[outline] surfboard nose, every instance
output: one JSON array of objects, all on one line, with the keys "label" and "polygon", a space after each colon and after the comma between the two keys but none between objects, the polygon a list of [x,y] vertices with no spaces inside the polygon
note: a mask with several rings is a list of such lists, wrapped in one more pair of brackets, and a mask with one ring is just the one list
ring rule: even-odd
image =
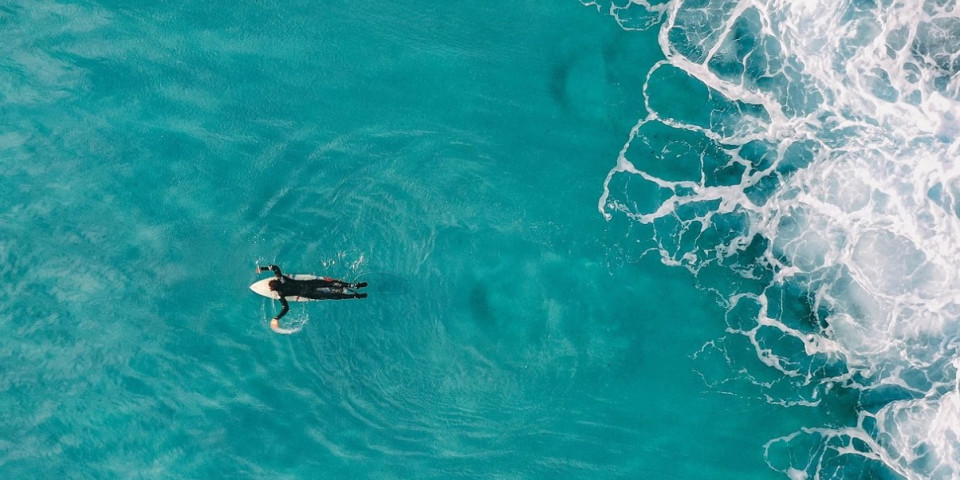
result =
[{"label": "surfboard nose", "polygon": [[250,285],[250,289],[256,293],[265,297],[275,299],[279,298],[277,294],[269,288],[269,284],[273,279],[272,277],[260,280]]}]

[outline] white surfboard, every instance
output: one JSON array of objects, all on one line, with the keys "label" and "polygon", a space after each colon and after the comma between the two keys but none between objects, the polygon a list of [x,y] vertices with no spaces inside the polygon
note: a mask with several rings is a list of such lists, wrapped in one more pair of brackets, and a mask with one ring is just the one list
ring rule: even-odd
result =
[{"label": "white surfboard", "polygon": [[[253,291],[262,296],[276,300],[279,300],[279,294],[269,289],[269,282],[275,280],[276,276],[270,276],[251,284],[249,288]],[[320,278],[318,276],[306,274],[297,274],[293,275],[289,275],[291,278],[299,280],[308,280]],[[297,296],[289,297],[290,296],[284,298],[288,301],[304,302],[307,301],[314,301],[315,299]]]}]

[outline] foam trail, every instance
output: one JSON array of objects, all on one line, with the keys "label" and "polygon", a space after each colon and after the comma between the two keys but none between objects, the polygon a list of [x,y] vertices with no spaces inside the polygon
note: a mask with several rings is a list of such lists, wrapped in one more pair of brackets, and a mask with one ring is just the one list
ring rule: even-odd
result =
[{"label": "foam trail", "polygon": [[300,324],[293,327],[275,327],[271,325],[271,329],[276,333],[284,335],[288,335],[293,334],[298,332],[302,329],[305,324]]},{"label": "foam trail", "polygon": [[270,329],[278,334],[285,335],[291,335],[300,332],[306,325],[309,322],[310,316],[304,313],[291,319],[292,314],[284,317],[285,326],[276,325],[270,324]]},{"label": "foam trail", "polygon": [[[957,378],[960,332],[960,184],[960,9],[954,1],[899,2],[718,0],[710,2],[674,1],[663,4],[633,3],[607,9],[625,29],[659,24],[659,44],[666,58],[649,72],[642,90],[648,114],[635,125],[605,181],[598,208],[608,220],[618,214],[652,229],[654,245],[664,263],[689,268],[708,287],[720,292],[728,305],[729,338],[709,343],[699,355],[719,354],[733,363],[726,347],[742,339],[750,343],[765,371],[749,371],[743,376],[763,389],[771,403],[818,405],[840,390],[859,395],[857,424],[840,428],[813,426],[767,444],[768,463],[791,478],[858,478],[863,473],[937,479],[960,478],[960,414]],[[686,111],[670,99],[701,95],[703,111]],[[710,282],[718,270],[738,274],[743,282]]]}]

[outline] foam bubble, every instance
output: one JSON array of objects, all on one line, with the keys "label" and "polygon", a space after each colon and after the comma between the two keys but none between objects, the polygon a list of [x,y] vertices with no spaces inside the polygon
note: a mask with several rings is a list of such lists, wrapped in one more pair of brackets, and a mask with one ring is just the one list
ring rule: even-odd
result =
[{"label": "foam bubble", "polygon": [[[815,427],[771,442],[807,458],[801,463],[770,461],[791,478],[813,478],[863,469],[914,478],[957,478],[960,474],[960,425],[955,358],[960,352],[960,277],[954,263],[960,255],[960,68],[955,54],[960,45],[960,16],[956,2],[891,2],[871,4],[809,0],[799,2],[728,0],[708,3],[678,0],[652,8],[645,3],[608,10],[626,30],[652,26],[652,22],[624,22],[628,12],[663,15],[658,41],[667,59],[650,70],[643,88],[648,114],[636,123],[606,179],[598,209],[609,219],[616,213],[653,228],[653,242],[665,264],[683,266],[698,275],[704,268],[720,266],[762,285],[763,294],[748,292],[746,283],[727,286],[730,332],[751,342],[762,367],[754,367],[745,376],[770,390],[769,401],[787,404],[814,404],[838,386],[861,393],[860,423],[854,428]],[[774,380],[760,381],[759,368],[774,370],[795,387],[795,399]],[[689,112],[672,100],[682,95],[702,97],[705,111]],[[781,296],[785,291],[800,292],[810,305],[797,309]],[[845,459],[829,474],[825,469],[833,457]],[[746,298],[759,308],[745,310]]]}]

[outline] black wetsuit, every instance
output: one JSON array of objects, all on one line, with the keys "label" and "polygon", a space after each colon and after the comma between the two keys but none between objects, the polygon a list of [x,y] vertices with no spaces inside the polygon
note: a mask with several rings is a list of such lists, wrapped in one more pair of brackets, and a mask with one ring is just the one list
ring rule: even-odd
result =
[{"label": "black wetsuit", "polygon": [[366,286],[365,282],[353,284],[326,277],[311,279],[296,279],[283,275],[279,267],[275,265],[271,265],[264,267],[259,267],[258,271],[269,269],[275,274],[276,280],[270,282],[271,290],[278,293],[282,308],[281,312],[274,318],[278,320],[288,312],[289,306],[285,297],[302,297],[316,300],[337,299],[366,298],[367,293],[358,293],[352,290]]}]

